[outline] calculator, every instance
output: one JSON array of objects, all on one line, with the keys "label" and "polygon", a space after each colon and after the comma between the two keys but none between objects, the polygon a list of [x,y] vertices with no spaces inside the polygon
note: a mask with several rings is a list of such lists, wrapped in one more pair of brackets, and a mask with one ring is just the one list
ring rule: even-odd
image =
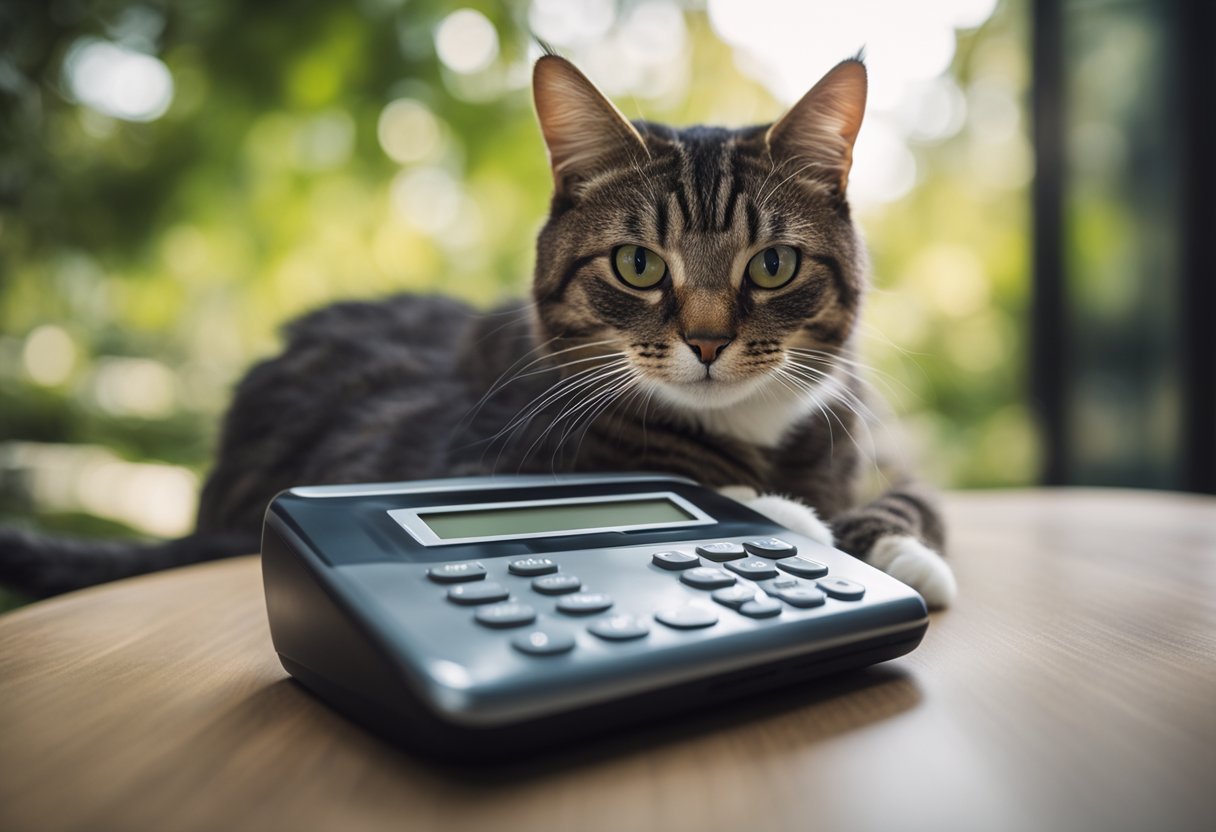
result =
[{"label": "calculator", "polygon": [[490,760],[617,730],[624,726],[709,706],[901,656],[919,645],[928,625],[926,605],[913,589],[839,550],[819,544],[688,478],[641,474],[485,476],[388,484],[299,487],[280,493],[267,508],[261,547],[270,634],[283,667],[309,690],[347,716],[417,752],[456,760]]}]

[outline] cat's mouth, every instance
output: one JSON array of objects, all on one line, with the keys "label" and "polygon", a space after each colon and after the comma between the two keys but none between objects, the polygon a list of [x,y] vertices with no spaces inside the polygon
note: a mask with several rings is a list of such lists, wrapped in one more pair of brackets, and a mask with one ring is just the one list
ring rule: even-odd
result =
[{"label": "cat's mouth", "polygon": [[696,380],[665,381],[660,383],[659,388],[673,404],[693,408],[717,409],[732,406],[756,394],[764,382],[763,376],[751,376],[743,378],[725,378],[712,372],[712,368],[706,368],[706,373]]}]

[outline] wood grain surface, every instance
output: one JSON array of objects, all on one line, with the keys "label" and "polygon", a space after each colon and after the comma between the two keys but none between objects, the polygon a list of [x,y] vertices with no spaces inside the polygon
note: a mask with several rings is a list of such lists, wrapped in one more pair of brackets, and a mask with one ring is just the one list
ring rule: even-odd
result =
[{"label": "wood grain surface", "polygon": [[1216,829],[1216,499],[1152,493],[1084,490],[955,494],[947,502],[961,596],[954,609],[935,615],[923,646],[896,662],[805,688],[757,697],[552,756],[490,771],[444,768],[408,756],[342,719],[288,679],[270,646],[257,558],[241,558],[130,580],[43,602],[0,617],[0,830],[378,830],[755,830],[1181,830]]}]

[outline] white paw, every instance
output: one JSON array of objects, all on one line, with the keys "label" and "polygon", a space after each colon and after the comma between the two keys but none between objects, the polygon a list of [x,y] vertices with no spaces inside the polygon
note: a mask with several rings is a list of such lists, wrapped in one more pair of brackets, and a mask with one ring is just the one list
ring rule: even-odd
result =
[{"label": "white paw", "polygon": [[784,527],[829,547],[835,546],[832,532],[816,515],[815,510],[795,500],[775,495],[764,495],[743,501],[748,507]]},{"label": "white paw", "polygon": [[741,485],[733,485],[716,488],[716,491],[722,495],[739,502],[744,503],[754,499],[758,496],[758,492],[752,487]]},{"label": "white paw", "polygon": [[945,608],[951,603],[957,592],[956,580],[948,563],[938,554],[911,536],[899,535],[888,535],[879,539],[872,547],[865,561],[917,590],[930,608],[937,609]]}]

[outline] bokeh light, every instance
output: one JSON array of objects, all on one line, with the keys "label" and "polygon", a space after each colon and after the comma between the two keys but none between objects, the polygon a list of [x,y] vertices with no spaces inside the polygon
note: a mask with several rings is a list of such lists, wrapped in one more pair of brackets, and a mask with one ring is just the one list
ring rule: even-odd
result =
[{"label": "bokeh light", "polygon": [[439,149],[442,136],[438,120],[424,104],[412,99],[402,98],[391,101],[380,114],[377,126],[377,135],[382,149],[393,160],[403,164],[422,161],[431,157]]},{"label": "bokeh light", "polygon": [[155,57],[116,44],[85,37],[72,46],[65,60],[67,79],[72,96],[100,113],[129,121],[142,122],[156,120],[167,111],[173,99],[173,80],[165,64]]},{"label": "bokeh light", "polygon": [[44,324],[33,329],[26,338],[22,356],[24,367],[30,378],[37,383],[44,386],[52,386],[64,383],[69,377],[77,362],[77,350],[74,342],[70,336],[62,327],[52,324]]},{"label": "bokeh light", "polygon": [[498,35],[493,23],[480,12],[472,9],[459,9],[445,17],[435,32],[435,46],[439,59],[450,69],[461,74],[472,74],[488,68],[497,56],[499,50]]},{"label": "bokeh light", "polygon": [[791,104],[838,61],[864,49],[870,81],[866,124],[855,150],[854,202],[862,208],[893,202],[907,194],[916,183],[916,164],[907,147],[909,140],[936,141],[949,137],[961,127],[965,110],[957,86],[943,76],[951,67],[956,47],[956,29],[972,29],[987,20],[995,10],[995,0],[936,0],[914,3],[893,3],[882,0],[858,0],[848,3],[817,0],[789,4],[780,0],[708,0],[708,15],[715,32],[737,50],[736,61],[741,70],[766,86],[780,100]]}]

